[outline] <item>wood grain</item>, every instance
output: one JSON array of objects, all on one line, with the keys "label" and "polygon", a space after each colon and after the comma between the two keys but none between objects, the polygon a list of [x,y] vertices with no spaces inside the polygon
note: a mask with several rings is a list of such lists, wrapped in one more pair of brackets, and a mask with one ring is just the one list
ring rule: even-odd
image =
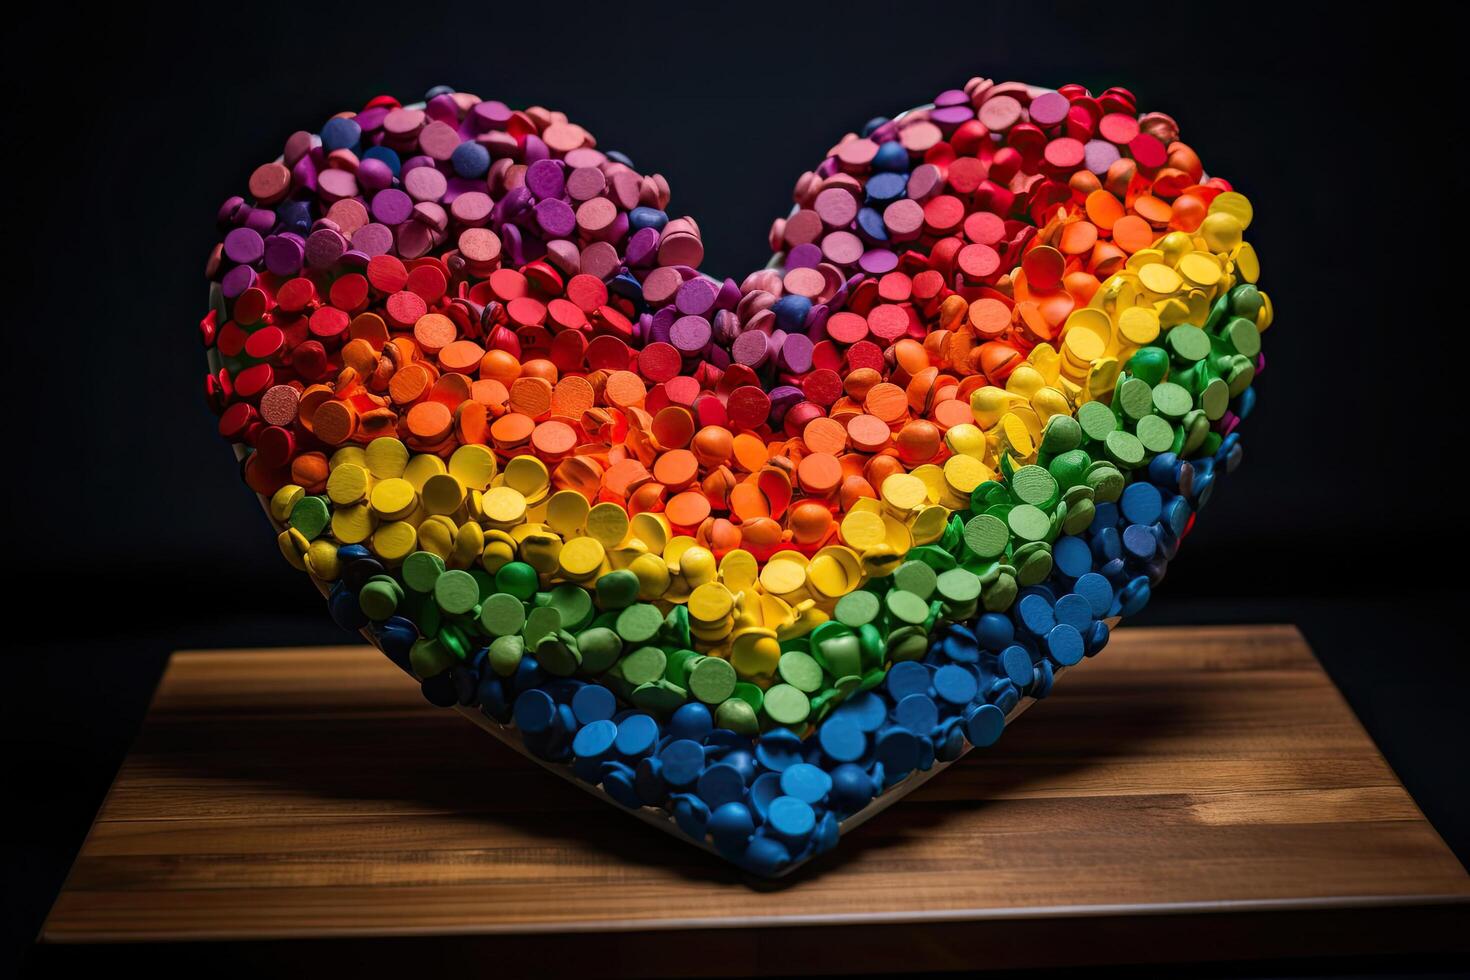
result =
[{"label": "wood grain", "polygon": [[[338,937],[409,937],[461,936],[466,949],[493,938],[500,962],[534,969],[554,934],[558,960],[595,973],[680,974],[976,967],[1199,958],[1198,936],[1214,936],[1226,956],[1465,949],[1470,879],[1413,803],[1293,627],[1124,629],[1103,656],[1071,672],[992,749],[976,752],[843,841],[840,848],[775,886],[758,882],[557,780],[456,716],[424,704],[416,688],[374,651],[359,647],[175,654],[136,745],[123,766],[42,933],[45,944],[323,941]],[[637,958],[647,939],[660,950],[656,963]],[[877,938],[890,937],[890,954],[872,952]]]}]

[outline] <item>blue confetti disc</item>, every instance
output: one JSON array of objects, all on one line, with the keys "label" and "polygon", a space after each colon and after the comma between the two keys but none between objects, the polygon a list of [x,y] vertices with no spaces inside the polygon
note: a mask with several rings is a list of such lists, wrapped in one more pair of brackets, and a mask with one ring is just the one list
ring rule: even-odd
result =
[{"label": "blue confetti disc", "polygon": [[891,697],[896,701],[900,701],[908,695],[918,693],[927,694],[930,684],[930,674],[923,664],[917,661],[902,661],[890,666],[885,681],[885,685]]},{"label": "blue confetti disc", "polygon": [[755,753],[761,764],[771,770],[779,772],[802,760],[803,739],[788,729],[777,728],[765,733],[756,746]]},{"label": "blue confetti disc", "polygon": [[956,665],[946,665],[937,670],[933,679],[933,685],[938,697],[954,705],[962,705],[967,704],[974,699],[978,691],[978,681],[971,671]]},{"label": "blue confetti disc", "polygon": [[772,801],[768,809],[767,824],[773,832],[789,841],[803,841],[814,831],[816,820],[814,812],[810,804],[800,799],[784,794]]},{"label": "blue confetti disc", "polygon": [[657,722],[647,714],[636,713],[628,716],[619,723],[615,744],[618,753],[624,757],[635,758],[644,754],[651,750],[659,738],[659,728]]},{"label": "blue confetti disc", "polygon": [[863,768],[850,762],[838,766],[832,772],[833,787],[830,796],[832,805],[843,812],[852,813],[861,809],[872,800],[874,793],[873,780]]},{"label": "blue confetti disc", "polygon": [[516,726],[528,734],[535,734],[547,731],[551,726],[556,713],[556,704],[548,694],[538,689],[526,690],[516,698],[513,711]]},{"label": "blue confetti disc", "polygon": [[688,739],[678,739],[668,743],[659,754],[659,758],[662,763],[662,776],[670,785],[682,787],[693,784],[698,778],[704,767],[706,757],[704,748],[698,742]]},{"label": "blue confetti disc", "polygon": [[755,828],[755,824],[750,810],[741,802],[732,801],[721,805],[713,810],[707,822],[708,831],[718,845],[723,847],[734,847],[743,851]]},{"label": "blue confetti disc", "polygon": [[1103,575],[1093,572],[1079,578],[1074,588],[1075,593],[1084,597],[1090,604],[1094,617],[1100,618],[1108,614],[1114,599],[1113,585]]},{"label": "blue confetti disc", "polygon": [[781,775],[773,772],[766,772],[757,777],[750,787],[747,799],[762,823],[766,820],[770,802],[783,794],[780,785]]},{"label": "blue confetti disc", "polygon": [[669,734],[677,738],[694,739],[701,739],[713,731],[713,721],[709,708],[703,703],[696,701],[689,701],[675,711],[669,722]]},{"label": "blue confetti disc", "polygon": [[985,613],[978,620],[976,626],[976,636],[981,645],[992,651],[1001,649],[1011,643],[1014,638],[1014,626],[1009,617],[995,613]]},{"label": "blue confetti disc", "polygon": [[1000,736],[1005,726],[1005,714],[994,704],[983,704],[975,707],[967,712],[965,724],[967,737],[973,746],[982,747],[992,745]]},{"label": "blue confetti disc", "polygon": [[746,787],[745,781],[739,770],[732,766],[722,762],[708,767],[698,778],[696,792],[699,798],[713,809],[728,802],[738,801],[743,798]]},{"label": "blue confetti disc", "polygon": [[1032,677],[1033,665],[1030,653],[1023,647],[1019,645],[1011,645],[1001,652],[1001,665],[1008,679],[1018,686],[1023,687],[1030,683]]},{"label": "blue confetti disc", "polygon": [[600,720],[611,720],[617,709],[616,698],[610,689],[598,684],[587,684],[579,688],[573,696],[571,703],[571,708],[578,722],[585,725]]},{"label": "blue confetti disc", "polygon": [[828,794],[832,787],[832,778],[827,772],[817,766],[805,763],[799,763],[785,770],[780,776],[780,787],[784,795],[795,797],[813,805],[820,803]]},{"label": "blue confetti disc", "polygon": [[890,773],[907,773],[916,767],[918,760],[918,751],[917,740],[912,732],[903,727],[892,727],[880,732],[876,744],[876,757]]},{"label": "blue confetti disc", "polygon": [[937,705],[927,694],[915,693],[904,697],[894,709],[894,719],[897,723],[915,734],[927,733],[938,723],[939,713]]},{"label": "blue confetti disc", "polygon": [[1082,635],[1075,627],[1067,624],[1059,624],[1048,633],[1045,640],[1048,652],[1057,663],[1063,666],[1072,666],[1081,661],[1086,651]]},{"label": "blue confetti disc", "polygon": [[865,754],[867,749],[867,737],[852,714],[843,715],[834,712],[817,730],[817,739],[823,750],[833,762],[844,763],[855,762]]},{"label": "blue confetti disc", "polygon": [[1087,543],[1079,536],[1063,536],[1054,543],[1052,551],[1054,566],[1065,575],[1076,578],[1091,571],[1093,566],[1093,555]]},{"label": "blue confetti disc", "polygon": [[1151,483],[1139,481],[1131,484],[1125,489],[1120,500],[1120,508],[1125,519],[1134,524],[1151,524],[1158,520],[1162,511],[1163,499],[1159,489]]},{"label": "blue confetti disc", "polygon": [[1076,593],[1070,593],[1059,598],[1054,608],[1054,615],[1058,623],[1069,625],[1080,631],[1088,629],[1094,618],[1090,601],[1085,597]]},{"label": "blue confetti disc", "polygon": [[572,751],[579,758],[600,758],[610,752],[619,731],[619,727],[610,720],[596,720],[581,728],[573,738]]}]

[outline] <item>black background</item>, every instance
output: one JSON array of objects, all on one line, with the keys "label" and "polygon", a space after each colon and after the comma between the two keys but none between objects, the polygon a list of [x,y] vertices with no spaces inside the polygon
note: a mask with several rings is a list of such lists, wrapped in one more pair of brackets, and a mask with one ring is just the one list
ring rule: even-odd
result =
[{"label": "black background", "polygon": [[5,956],[19,955],[34,935],[141,716],[168,651],[184,647],[353,642],[330,623],[312,587],[284,563],[202,400],[203,356],[197,337],[215,209],[294,132],[386,91],[410,102],[438,82],[509,102],[557,107],[674,187],[670,213],[696,216],[705,235],[707,272],[738,277],[765,262],[768,224],[789,208],[795,177],[865,119],[920,104],[973,76],[1133,88],[1143,109],[1171,112],[1211,173],[1229,177],[1257,206],[1251,233],[1275,308],[1257,414],[1245,427],[1246,464],[1218,492],[1151,607],[1136,622],[1297,622],[1395,769],[1463,862],[1470,853],[1470,815],[1465,808],[1463,589],[1436,557],[1455,553],[1464,506],[1454,466],[1464,439],[1455,341],[1463,279],[1450,271],[1439,238],[1463,211],[1465,158],[1456,141],[1457,95],[1436,76],[1451,65],[1450,32],[1410,4],[1395,5],[1391,23],[1278,6],[930,3],[700,7],[519,5],[217,5],[149,11],[74,10],[58,4],[22,15],[7,62],[10,244],[0,336],[6,405],[4,550],[16,567],[7,593],[3,755],[17,832],[4,838]]}]

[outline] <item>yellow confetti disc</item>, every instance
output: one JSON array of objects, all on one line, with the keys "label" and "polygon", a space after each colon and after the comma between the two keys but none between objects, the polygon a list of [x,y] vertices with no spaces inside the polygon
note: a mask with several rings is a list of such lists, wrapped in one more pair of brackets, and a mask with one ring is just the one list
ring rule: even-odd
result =
[{"label": "yellow confetti disc", "polygon": [[730,615],[734,607],[734,598],[727,587],[717,582],[709,582],[701,585],[694,589],[689,598],[688,607],[691,619],[704,623],[715,623],[723,621]]},{"label": "yellow confetti disc", "polygon": [[679,574],[683,577],[691,590],[703,584],[716,581],[718,574],[717,564],[712,551],[686,538],[691,543],[679,550],[677,559],[669,563],[676,566]]},{"label": "yellow confetti disc", "polygon": [[329,461],[329,469],[335,469],[340,466],[347,465],[356,465],[368,469],[368,458],[363,447],[355,445],[349,445],[340,448],[334,452]]},{"label": "yellow confetti disc", "polygon": [[856,584],[850,581],[846,570],[836,559],[829,555],[814,557],[806,569],[807,583],[812,590],[822,596],[835,599],[847,594]]},{"label": "yellow confetti disc", "polygon": [[599,541],[590,537],[582,536],[567,541],[560,551],[559,562],[563,572],[572,578],[584,578],[598,571],[605,559],[605,549]]},{"label": "yellow confetti disc", "polygon": [[366,503],[358,503],[345,506],[340,506],[334,509],[331,520],[332,536],[341,544],[356,544],[367,540],[374,530],[376,519]]},{"label": "yellow confetti disc", "polygon": [[518,492],[526,499],[533,498],[545,491],[549,485],[549,475],[545,464],[535,456],[516,456],[508,462],[504,471],[504,485]]},{"label": "yellow confetti disc", "polygon": [[1012,411],[1003,418],[1001,424],[1001,432],[1013,455],[1023,458],[1030,456],[1034,450],[1033,436],[1028,422],[1019,411]]},{"label": "yellow confetti disc", "polygon": [[289,519],[292,511],[296,505],[305,495],[305,489],[295,484],[287,484],[279,489],[270,500],[269,509],[272,519],[279,523],[284,523]]},{"label": "yellow confetti disc", "polygon": [[418,531],[419,547],[447,560],[453,553],[455,537],[459,531],[453,520],[445,516],[439,515],[430,517],[419,525]]},{"label": "yellow confetti disc", "polygon": [[784,596],[802,588],[806,581],[806,571],[801,565],[791,560],[771,558],[760,574],[760,583],[770,593],[777,596]]},{"label": "yellow confetti disc", "polygon": [[892,474],[882,482],[881,491],[883,501],[901,513],[906,514],[923,504],[927,498],[927,489],[922,480],[910,474]]},{"label": "yellow confetti disc", "polygon": [[666,518],[661,515],[649,512],[644,512],[633,516],[631,523],[632,535],[646,547],[648,551],[658,554],[662,554],[668,542],[670,531]]},{"label": "yellow confetti disc", "polygon": [[1131,345],[1142,346],[1152,343],[1159,336],[1160,326],[1158,317],[1151,308],[1144,306],[1135,306],[1122,310],[1118,317],[1118,331]]},{"label": "yellow confetti disc", "polygon": [[409,450],[399,439],[391,437],[381,437],[371,441],[365,449],[366,463],[368,469],[375,478],[383,480],[401,477],[409,461]]},{"label": "yellow confetti disc", "polygon": [[1242,230],[1248,228],[1253,218],[1253,206],[1247,197],[1239,192],[1227,191],[1216,196],[1211,202],[1208,211],[1210,216],[1221,213],[1228,214],[1236,220]]},{"label": "yellow confetti disc", "polygon": [[767,677],[773,674],[780,660],[781,650],[773,629],[753,630],[736,639],[732,647],[730,661],[739,676],[744,679]]},{"label": "yellow confetti disc", "polygon": [[1180,290],[1183,285],[1183,281],[1179,273],[1164,263],[1160,262],[1143,266],[1139,271],[1139,278],[1141,283],[1152,292],[1162,294],[1172,294]]},{"label": "yellow confetti disc", "polygon": [[428,478],[423,485],[421,491],[424,510],[431,515],[450,515],[458,511],[465,498],[465,489],[457,478],[446,473],[440,473]]},{"label": "yellow confetti disc", "polygon": [[516,523],[524,518],[526,510],[526,500],[520,491],[507,486],[492,488],[484,494],[483,507],[486,517],[493,523],[505,525]]},{"label": "yellow confetti disc", "polygon": [[742,549],[733,549],[719,563],[719,579],[731,592],[740,592],[750,590],[758,580],[759,567],[753,555]]},{"label": "yellow confetti disc", "polygon": [[1212,252],[1227,253],[1241,243],[1243,231],[1241,223],[1235,216],[1226,211],[1213,211],[1201,222],[1200,231],[1204,238],[1206,245]]},{"label": "yellow confetti disc", "polygon": [[372,488],[369,499],[371,508],[383,520],[396,522],[401,520],[413,511],[418,502],[417,494],[409,482],[400,478],[387,478],[379,481]]},{"label": "yellow confetti disc", "polygon": [[905,555],[913,546],[912,536],[907,525],[901,521],[885,513],[882,517],[885,527],[885,543],[900,555]]},{"label": "yellow confetti disc", "polygon": [[431,454],[420,454],[411,458],[404,470],[402,476],[412,484],[416,491],[422,492],[427,481],[433,476],[446,473],[447,469],[442,459]]},{"label": "yellow confetti disc", "polygon": [[[953,453],[972,457],[977,460],[983,460],[987,451],[987,443],[983,431],[976,425],[962,423],[950,428],[945,434],[946,445]],[[996,414],[990,425],[999,422],[1000,414]],[[976,420],[981,420],[978,412]]]},{"label": "yellow confetti disc", "polygon": [[1214,286],[1221,279],[1223,272],[1218,261],[1211,253],[1192,251],[1181,257],[1176,268],[1182,277],[1192,285],[1203,288]]},{"label": "yellow confetti disc", "polygon": [[669,587],[671,577],[666,563],[657,555],[645,554],[633,560],[628,568],[638,579],[640,584],[639,597],[645,601],[660,597],[666,592]]},{"label": "yellow confetti disc", "polygon": [[921,509],[909,527],[916,545],[932,544],[942,536],[951,514],[948,508],[936,505],[928,505]]},{"label": "yellow confetti disc", "polygon": [[415,550],[417,542],[417,531],[414,526],[404,521],[393,521],[379,526],[373,534],[371,541],[371,550],[380,557],[391,562],[400,562]]},{"label": "yellow confetti disc", "polygon": [[278,546],[282,555],[292,567],[302,571],[307,570],[305,556],[310,546],[304,535],[298,530],[294,528],[289,528],[279,533],[277,538]]},{"label": "yellow confetti disc", "polygon": [[[840,526],[841,539],[851,547],[861,551],[886,541],[886,529],[881,516],[867,511],[852,510],[844,518]],[[967,459],[983,470],[983,465],[968,457],[952,457],[949,462],[959,459]],[[763,573],[761,581],[765,585],[765,577]]]},{"label": "yellow confetti disc", "polygon": [[1258,281],[1260,272],[1260,265],[1258,257],[1253,246],[1247,242],[1242,242],[1235,253],[1234,260],[1241,277],[1245,282],[1254,284]]},{"label": "yellow confetti disc", "polygon": [[926,485],[926,498],[929,504],[938,504],[948,492],[943,468],[935,464],[924,464],[915,468],[910,475],[921,480]]},{"label": "yellow confetti disc", "polygon": [[[956,495],[968,499],[969,495],[982,483],[994,478],[993,472],[983,463],[970,455],[956,455],[946,461],[943,468],[946,481],[951,489]],[[870,544],[875,544],[883,538],[879,537]]]},{"label": "yellow confetti disc", "polygon": [[305,563],[309,572],[317,578],[326,581],[334,581],[340,577],[341,563],[338,557],[338,545],[322,537],[312,542],[305,556]]},{"label": "yellow confetti disc", "polygon": [[610,502],[604,502],[591,507],[585,521],[587,533],[600,542],[604,548],[614,548],[620,545],[628,534],[629,526],[629,518],[621,506]]},{"label": "yellow confetti disc", "polygon": [[459,447],[452,455],[448,464],[448,471],[468,488],[484,491],[496,475],[498,469],[495,456],[487,446],[475,444],[467,444]]},{"label": "yellow confetti disc", "polygon": [[364,500],[367,495],[370,483],[369,473],[365,468],[354,463],[345,463],[330,472],[326,486],[327,494],[332,503],[339,506],[352,505]]},{"label": "yellow confetti disc", "polygon": [[1067,353],[1083,364],[1087,364],[1102,356],[1106,349],[1106,341],[1093,331],[1085,329],[1071,330],[1064,336],[1063,343]]},{"label": "yellow confetti disc", "polygon": [[590,511],[590,506],[586,498],[581,493],[571,490],[562,490],[552,495],[546,505],[546,523],[564,537],[570,537],[582,528]]},{"label": "yellow confetti disc", "polygon": [[[1005,390],[994,386],[985,386],[976,390],[971,396],[970,405],[978,427],[991,428],[1004,413],[1011,400]],[[963,424],[952,427],[945,435],[952,451],[973,453],[976,437],[979,436],[980,448],[983,452],[983,434],[973,426]],[[960,448],[957,442],[962,442],[966,448]]]}]

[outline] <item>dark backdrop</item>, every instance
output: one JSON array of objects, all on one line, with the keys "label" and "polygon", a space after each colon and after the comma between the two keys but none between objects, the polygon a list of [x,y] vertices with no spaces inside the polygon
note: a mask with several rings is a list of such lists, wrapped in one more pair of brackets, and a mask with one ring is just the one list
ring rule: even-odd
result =
[{"label": "dark backdrop", "polygon": [[1447,33],[1401,4],[1392,23],[1360,23],[1336,11],[1229,5],[848,4],[822,7],[780,4],[700,10],[633,5],[478,4],[161,6],[157,11],[32,10],[11,39],[8,226],[21,254],[8,262],[3,343],[7,412],[5,552],[17,562],[6,622],[17,679],[2,681],[12,802],[25,831],[5,841],[7,953],[31,938],[132,735],[168,650],[185,647],[354,641],[330,625],[314,590],[284,563],[202,400],[203,359],[194,325],[205,308],[204,264],[216,209],[289,135],[384,91],[410,101],[438,82],[511,103],[558,107],[673,185],[671,212],[700,220],[711,273],[739,276],[765,262],[768,222],[789,208],[793,181],[844,132],[960,85],[970,76],[1133,88],[1142,107],[1173,113],[1211,172],[1231,178],[1257,205],[1250,237],[1264,260],[1263,285],[1276,304],[1257,414],[1245,428],[1245,465],[1216,496],[1142,622],[1283,621],[1299,623],[1395,768],[1463,860],[1470,851],[1470,822],[1460,800],[1467,729],[1459,714],[1466,671],[1451,628],[1464,615],[1458,580],[1434,572],[1443,535],[1464,521],[1451,473],[1463,436],[1455,394],[1460,364],[1435,355],[1433,341],[1455,330],[1459,282],[1440,261],[1439,228],[1462,220],[1464,160],[1454,141],[1457,97],[1433,78],[1450,56]]}]

